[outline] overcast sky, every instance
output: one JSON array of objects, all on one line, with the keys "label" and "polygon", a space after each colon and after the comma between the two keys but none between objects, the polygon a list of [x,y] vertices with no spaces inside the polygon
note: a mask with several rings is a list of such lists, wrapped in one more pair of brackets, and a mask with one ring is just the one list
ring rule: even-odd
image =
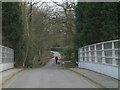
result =
[{"label": "overcast sky", "polygon": [[[75,1],[82,2],[116,2],[120,1],[120,0],[77,0]],[[14,2],[27,1],[25,0],[0,0],[0,1],[5,2]],[[50,0],[40,0],[38,1],[51,2],[51,0]],[[57,2],[65,1],[66,0],[53,0]],[[71,0],[71,1],[72,1],[73,0]]]}]

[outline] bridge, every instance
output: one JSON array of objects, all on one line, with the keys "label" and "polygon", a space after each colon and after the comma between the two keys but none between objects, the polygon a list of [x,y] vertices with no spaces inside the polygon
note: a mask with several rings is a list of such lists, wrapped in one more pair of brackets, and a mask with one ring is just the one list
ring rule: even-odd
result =
[{"label": "bridge", "polygon": [[[118,40],[114,40],[103,42],[98,43],[90,45],[85,46],[78,49],[78,67],[84,68],[100,73],[110,76],[117,79],[120,79],[120,77],[118,77],[118,70],[120,70],[119,64],[120,60],[120,39]],[[14,50],[10,48],[0,45],[0,71],[3,71],[14,67]]]},{"label": "bridge", "polygon": [[[79,62],[78,67],[80,67],[80,69],[78,68],[70,68],[70,71],[65,69],[62,69],[63,67],[54,63],[54,59],[51,59],[45,66],[41,68],[24,70],[23,73],[22,73],[8,81],[7,82],[3,87],[8,88],[32,88],[56,88],[60,87],[65,88],[107,88],[117,88],[118,86],[118,79],[120,79],[119,75],[118,77],[119,63],[120,58],[119,55],[120,50],[119,48],[120,40],[111,40],[113,41],[102,42],[90,45],[85,46],[78,49],[78,56]],[[14,50],[10,48],[0,45],[0,62],[1,60],[0,67],[0,71],[1,71],[7,70],[7,71],[3,72],[3,75],[6,76],[6,77],[1,78],[5,81],[10,79],[8,79],[9,75],[11,77],[15,75],[14,73],[21,71],[16,69],[11,69],[9,68],[13,68],[14,66]],[[59,54],[58,52],[54,52],[54,56]],[[15,82],[11,83],[13,79],[13,81]],[[7,69],[10,69],[10,70],[8,70]],[[17,79],[14,78],[19,78]],[[84,79],[83,77],[84,75]]]},{"label": "bridge", "polygon": [[110,76],[117,79],[120,79],[119,75],[118,74],[119,69],[120,71],[119,63],[120,65],[119,61],[120,63],[120,38],[119,40],[115,40],[103,42],[98,43],[90,45],[89,45],[79,48],[78,53],[78,62],[79,62],[78,66],[84,68],[100,73]]},{"label": "bridge", "polygon": [[0,45],[0,72],[14,67],[14,50],[10,48]]}]

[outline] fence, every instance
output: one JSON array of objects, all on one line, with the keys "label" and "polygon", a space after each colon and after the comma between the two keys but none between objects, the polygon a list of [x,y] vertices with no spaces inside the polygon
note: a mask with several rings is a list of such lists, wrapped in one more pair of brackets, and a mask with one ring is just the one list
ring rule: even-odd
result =
[{"label": "fence", "polygon": [[81,67],[86,68],[92,70],[103,74],[108,75],[110,76],[118,79],[118,78],[120,79],[118,76],[119,65],[120,59],[120,40],[114,40],[110,41],[104,42],[99,43],[86,46],[85,46],[81,48],[80,47],[78,51],[79,67]]},{"label": "fence", "polygon": [[14,50],[10,48],[2,46],[1,44],[0,47],[0,71],[2,71],[6,70],[10,68],[13,68],[14,64]]}]

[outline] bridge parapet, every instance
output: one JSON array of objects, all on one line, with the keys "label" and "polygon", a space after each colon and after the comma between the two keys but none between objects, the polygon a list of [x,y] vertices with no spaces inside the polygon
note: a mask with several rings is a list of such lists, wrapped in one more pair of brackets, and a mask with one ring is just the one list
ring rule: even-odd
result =
[{"label": "bridge parapet", "polygon": [[90,45],[89,45],[79,48],[78,52],[79,66],[80,67],[86,68],[100,73],[105,74],[118,79],[118,78],[120,79],[118,76],[118,71],[119,67],[118,67],[120,63],[119,64],[120,60],[120,38],[119,40],[115,40],[103,42],[98,43]]},{"label": "bridge parapet", "polygon": [[3,71],[14,67],[14,50],[10,48],[0,45],[0,71]]}]

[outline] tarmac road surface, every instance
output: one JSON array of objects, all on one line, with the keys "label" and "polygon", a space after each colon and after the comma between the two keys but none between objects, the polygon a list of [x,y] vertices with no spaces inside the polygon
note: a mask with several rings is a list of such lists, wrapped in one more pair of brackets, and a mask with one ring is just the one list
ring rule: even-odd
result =
[{"label": "tarmac road surface", "polygon": [[54,59],[51,59],[46,66],[42,68],[32,69],[26,70],[22,72],[14,78],[7,83],[4,87],[5,88],[96,88],[93,83],[84,78],[80,76],[75,73],[65,69],[62,69],[60,65],[56,65]]}]

